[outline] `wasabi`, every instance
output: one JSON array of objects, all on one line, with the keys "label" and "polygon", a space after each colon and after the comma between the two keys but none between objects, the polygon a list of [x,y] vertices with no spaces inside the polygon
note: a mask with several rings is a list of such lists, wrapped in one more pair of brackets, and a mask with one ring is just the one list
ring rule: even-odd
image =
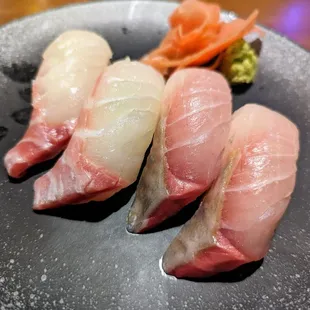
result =
[{"label": "wasabi", "polygon": [[255,78],[257,72],[258,64],[258,57],[255,51],[251,46],[251,45],[244,40],[240,39],[230,46],[224,53],[223,59],[220,68],[220,70],[225,76],[231,84],[248,84],[253,82]]}]

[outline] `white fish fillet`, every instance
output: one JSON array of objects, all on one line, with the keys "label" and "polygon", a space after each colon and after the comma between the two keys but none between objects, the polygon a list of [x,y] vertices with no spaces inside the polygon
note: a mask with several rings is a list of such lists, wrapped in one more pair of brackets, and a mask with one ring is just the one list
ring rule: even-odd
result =
[{"label": "white fish fillet", "polygon": [[97,83],[91,97],[82,110],[75,132],[66,150],[55,166],[45,175],[35,182],[35,192],[34,209],[43,209],[57,207],[65,204],[85,202],[91,200],[104,200],[136,180],[146,150],[150,143],[158,120],[164,84],[163,78],[152,68],[141,63],[122,60],[108,67]]},{"label": "white fish fillet", "polygon": [[92,32],[75,30],[66,32],[61,35],[47,47],[43,55],[43,60],[36,78],[33,82],[32,93],[32,100],[33,110],[29,126],[23,138],[6,155],[4,161],[9,175],[13,177],[19,177],[23,175],[28,168],[38,163],[49,159],[55,156],[65,148],[73,132],[82,105],[88,97],[95,83],[99,76],[108,64],[112,56],[112,52],[108,44],[104,39]]}]

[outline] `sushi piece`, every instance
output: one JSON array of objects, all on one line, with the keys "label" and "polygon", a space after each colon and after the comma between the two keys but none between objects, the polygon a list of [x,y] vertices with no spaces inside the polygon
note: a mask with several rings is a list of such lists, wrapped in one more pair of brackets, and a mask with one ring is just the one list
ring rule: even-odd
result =
[{"label": "sushi piece", "polygon": [[79,115],[81,107],[89,95],[96,81],[100,74],[108,64],[112,56],[112,52],[108,44],[104,39],[92,32],[75,30],[66,32],[61,35],[47,47],[43,55],[43,60],[36,78],[33,82],[32,89],[32,102],[33,110],[29,126],[26,132],[22,138],[6,155],[4,159],[4,163],[8,173],[12,177],[17,178],[22,176],[29,167],[52,158],[62,151],[67,145],[75,127],[77,119]]},{"label": "sushi piece", "polygon": [[226,163],[217,181],[204,198],[199,208],[191,220],[186,223],[169,247],[163,257],[163,268],[166,273],[179,277],[203,277],[212,275],[219,272],[229,271],[243,264],[262,259],[266,254],[274,232],[289,203],[295,185],[296,173],[296,163],[299,152],[299,133],[297,127],[285,117],[267,108],[253,104],[248,104],[234,113],[231,128],[230,141],[224,156]]},{"label": "sushi piece", "polygon": [[108,198],[123,188],[133,183],[136,179],[146,151],[152,139],[159,115],[164,85],[164,81],[161,75],[152,68],[141,63],[124,60],[115,63],[107,68],[98,81],[91,96],[82,109],[77,126],[68,146],[54,167],[46,174],[37,180],[34,185],[35,196],[34,201],[34,209],[39,210],[58,207],[67,204],[85,203],[92,200],[102,201]]},{"label": "sushi piece", "polygon": [[154,141],[137,189],[136,197],[128,217],[128,231],[138,233],[145,231],[157,225],[169,217],[175,214],[186,205],[191,202],[208,189],[212,182],[218,175],[221,164],[221,155],[228,138],[231,118],[232,101],[230,89],[224,77],[218,73],[204,69],[192,68],[178,71],[167,82],[164,94],[162,114],[154,136]]}]

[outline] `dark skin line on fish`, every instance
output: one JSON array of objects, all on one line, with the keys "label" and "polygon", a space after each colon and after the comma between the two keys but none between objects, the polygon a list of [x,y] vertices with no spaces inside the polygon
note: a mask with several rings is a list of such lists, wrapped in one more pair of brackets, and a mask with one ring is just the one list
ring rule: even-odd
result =
[{"label": "dark skin line on fish", "polygon": [[149,234],[166,230],[174,227],[178,227],[184,225],[194,214],[197,210],[199,206],[201,198],[200,196],[197,200],[189,204],[183,208],[175,215],[171,217],[170,217],[160,224],[151,229],[142,232],[139,234]]},{"label": "dark skin line on fish", "polygon": [[[213,184],[209,191],[204,197],[196,213],[182,228],[177,236],[173,240],[166,251],[163,257],[163,269],[170,274],[183,278],[187,276],[187,274],[180,275],[179,270],[189,265],[198,259],[203,259],[204,253],[215,246],[217,242],[215,238],[220,227],[220,223],[225,196],[225,192],[234,171],[240,159],[241,155],[239,151],[232,151],[225,161],[227,162],[222,169],[217,180]],[[193,251],[192,256],[188,250],[193,239],[196,240],[196,244],[192,251]],[[204,277],[213,275],[202,269],[200,274]],[[195,273],[195,267],[189,267],[191,271]]]}]

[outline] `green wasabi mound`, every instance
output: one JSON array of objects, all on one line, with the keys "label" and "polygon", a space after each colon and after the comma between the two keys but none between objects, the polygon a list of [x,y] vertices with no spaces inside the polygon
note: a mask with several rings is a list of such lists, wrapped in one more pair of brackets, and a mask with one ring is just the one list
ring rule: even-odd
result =
[{"label": "green wasabi mound", "polygon": [[231,45],[224,53],[223,59],[220,68],[220,70],[225,76],[231,84],[248,84],[253,82],[255,78],[257,72],[258,64],[258,57],[255,51],[251,46],[251,45],[244,40],[240,39]]}]

